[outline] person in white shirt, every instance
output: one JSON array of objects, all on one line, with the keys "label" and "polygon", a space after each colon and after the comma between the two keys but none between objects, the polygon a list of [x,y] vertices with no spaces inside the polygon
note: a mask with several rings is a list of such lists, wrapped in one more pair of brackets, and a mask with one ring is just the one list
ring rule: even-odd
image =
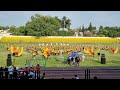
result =
[{"label": "person in white shirt", "polygon": [[[35,71],[30,69],[29,75],[31,79],[35,79]],[[32,68],[32,67],[31,66],[31,68]]]},{"label": "person in white shirt", "polygon": [[14,71],[13,66],[9,66],[8,68],[10,79],[14,78],[13,77],[13,69]]},{"label": "person in white shirt", "polygon": [[17,71],[19,72],[18,76],[19,74],[19,79],[23,79],[24,73],[24,72],[23,68],[21,68]]}]

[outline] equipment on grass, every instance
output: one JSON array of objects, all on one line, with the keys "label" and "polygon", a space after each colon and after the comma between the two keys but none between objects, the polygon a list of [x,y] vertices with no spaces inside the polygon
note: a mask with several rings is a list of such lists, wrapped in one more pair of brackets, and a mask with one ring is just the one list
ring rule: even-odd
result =
[{"label": "equipment on grass", "polygon": [[46,59],[34,58],[30,58],[32,59],[27,59],[26,62],[25,66],[28,65],[26,66],[31,67],[33,64],[33,66],[37,66],[37,64],[38,64],[43,67],[46,67]]}]

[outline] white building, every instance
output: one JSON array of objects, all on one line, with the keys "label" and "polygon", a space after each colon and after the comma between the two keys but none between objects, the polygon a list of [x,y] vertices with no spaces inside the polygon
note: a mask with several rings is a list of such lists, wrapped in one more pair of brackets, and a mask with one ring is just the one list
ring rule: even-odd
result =
[{"label": "white building", "polygon": [[82,36],[83,38],[83,32],[79,32],[81,38]]},{"label": "white building", "polygon": [[74,36],[78,37],[78,32],[76,32],[75,31]]},{"label": "white building", "polygon": [[7,31],[11,30],[9,29],[5,30],[0,30],[0,36],[10,36],[12,34]]}]

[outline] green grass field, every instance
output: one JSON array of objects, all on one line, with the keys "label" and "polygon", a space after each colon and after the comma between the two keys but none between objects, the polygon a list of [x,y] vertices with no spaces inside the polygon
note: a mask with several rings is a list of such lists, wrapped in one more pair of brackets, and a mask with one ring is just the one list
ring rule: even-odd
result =
[{"label": "green grass field", "polygon": [[[95,55],[95,57],[90,56],[86,54],[84,54],[85,56],[85,61],[81,63],[80,62],[80,66],[86,67],[97,66],[120,66],[120,52],[116,53],[117,54],[112,54],[108,52],[110,51],[102,50],[99,52],[105,54],[106,58],[106,64],[101,64],[100,61],[100,56],[98,59],[98,55]],[[22,56],[18,57],[13,57],[12,55],[12,59],[15,59],[15,63],[13,63],[14,65],[20,67],[24,67],[26,62],[26,59],[31,58],[32,58],[32,55],[24,50]],[[62,61],[57,61],[58,57],[59,56],[55,56],[51,55],[47,61],[47,66],[45,67],[68,67],[70,66]],[[5,47],[3,46],[1,47],[0,48],[0,66],[6,66],[7,53],[8,54],[10,53],[10,51],[7,51]],[[39,50],[39,55],[36,56],[36,58],[38,58],[42,59],[42,54]],[[63,56],[65,59],[64,58],[65,62],[67,57],[69,57],[67,56],[69,55],[65,54]],[[110,45],[113,46],[120,46],[117,44],[115,45]],[[82,53],[84,53],[83,50]]]}]

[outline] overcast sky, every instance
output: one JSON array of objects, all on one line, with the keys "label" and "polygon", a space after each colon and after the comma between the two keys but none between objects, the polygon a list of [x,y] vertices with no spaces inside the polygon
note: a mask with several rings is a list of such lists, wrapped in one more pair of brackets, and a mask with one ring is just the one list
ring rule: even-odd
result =
[{"label": "overcast sky", "polygon": [[85,26],[85,27],[89,25],[90,22],[92,22],[92,25],[97,27],[97,29],[100,25],[105,26],[120,26],[120,11],[0,11],[0,25],[7,26],[7,25],[9,26],[13,25],[18,26],[26,25],[25,24],[29,19],[30,21],[30,17],[35,14],[47,15],[52,16],[59,16],[57,17],[62,18],[64,16],[68,17],[71,21],[72,23],[71,28],[77,28],[83,25]]}]

